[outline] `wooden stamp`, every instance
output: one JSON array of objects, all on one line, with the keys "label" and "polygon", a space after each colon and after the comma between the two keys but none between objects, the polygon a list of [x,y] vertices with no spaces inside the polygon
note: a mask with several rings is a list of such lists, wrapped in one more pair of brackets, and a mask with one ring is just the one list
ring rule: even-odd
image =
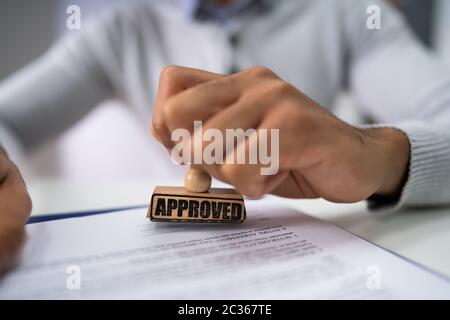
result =
[{"label": "wooden stamp", "polygon": [[246,211],[243,196],[238,193],[233,189],[223,188],[210,188],[211,184],[211,178],[209,174],[200,169],[192,166],[185,178],[185,187],[156,187],[153,193],[147,216],[151,221],[164,222],[193,222],[216,223],[242,223],[246,217]]}]

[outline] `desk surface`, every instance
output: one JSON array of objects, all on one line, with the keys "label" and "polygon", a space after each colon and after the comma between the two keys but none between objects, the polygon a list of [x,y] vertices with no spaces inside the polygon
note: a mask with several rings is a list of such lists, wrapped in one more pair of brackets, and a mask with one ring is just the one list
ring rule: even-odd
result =
[{"label": "desk surface", "polygon": [[[450,277],[450,208],[418,210],[412,210],[397,212],[387,212],[369,213],[364,203],[348,204],[335,204],[322,200],[281,200],[287,205],[310,215],[334,224],[364,239],[419,263],[431,269]],[[33,215],[120,207],[148,204],[155,184],[147,181],[114,181],[98,183],[97,182],[67,181],[45,178],[28,182],[28,188],[33,200]],[[180,182],[166,181],[160,185],[176,185]]]}]

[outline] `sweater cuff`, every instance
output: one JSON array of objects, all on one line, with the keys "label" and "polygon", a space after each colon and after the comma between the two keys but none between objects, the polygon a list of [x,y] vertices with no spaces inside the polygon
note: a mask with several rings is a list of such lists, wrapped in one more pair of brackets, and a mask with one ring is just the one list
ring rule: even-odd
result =
[{"label": "sweater cuff", "polygon": [[450,132],[448,127],[416,121],[412,121],[391,125],[376,125],[370,127],[387,127],[396,128],[404,132],[409,139],[410,145],[410,160],[408,177],[399,198],[393,201],[385,200],[379,197],[375,196],[368,199],[369,209],[374,209],[390,207],[397,209],[404,207],[419,207],[436,206],[450,204]]}]

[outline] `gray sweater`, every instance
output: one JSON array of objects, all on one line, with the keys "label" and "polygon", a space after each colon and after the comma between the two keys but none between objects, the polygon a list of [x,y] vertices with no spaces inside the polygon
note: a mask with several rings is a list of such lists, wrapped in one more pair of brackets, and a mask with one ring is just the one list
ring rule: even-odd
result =
[{"label": "gray sweater", "polygon": [[[396,127],[404,131],[410,139],[411,155],[408,179],[397,205],[402,206],[450,204],[450,73],[439,60],[416,40],[398,13],[383,2],[371,0],[301,0],[265,1],[267,8],[251,6],[235,15],[224,25],[208,19],[188,19],[181,9],[179,0],[151,1],[128,8],[103,14],[90,24],[83,24],[82,30],[68,33],[48,53],[0,84],[0,141],[11,153],[19,144],[28,150],[61,133],[105,99],[116,98],[125,102],[140,117],[150,122],[152,104],[160,71],[165,65],[172,64],[199,68],[224,73],[257,65],[267,66],[325,107],[330,109],[338,92],[345,87],[353,94],[365,114],[375,120],[379,125]],[[381,8],[381,30],[367,28],[367,7],[374,3]]]}]

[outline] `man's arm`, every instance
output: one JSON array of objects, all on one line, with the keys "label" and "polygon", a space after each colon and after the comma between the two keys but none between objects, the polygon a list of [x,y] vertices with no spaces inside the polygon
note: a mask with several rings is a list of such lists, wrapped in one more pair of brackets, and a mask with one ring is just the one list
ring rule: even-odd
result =
[{"label": "man's arm", "polygon": [[[215,177],[234,186],[240,193],[254,198],[269,193],[285,197],[306,198],[321,197],[334,202],[354,202],[363,200],[376,193],[392,196],[401,188],[403,176],[407,169],[409,150],[408,138],[398,129],[381,128],[359,129],[348,124],[339,119],[267,68],[255,67],[229,76],[188,68],[169,66],[161,74],[159,87],[154,109],[153,124],[153,134],[167,148],[175,152],[174,160],[183,163],[192,163],[192,159],[203,159],[202,168]],[[230,145],[231,149],[223,148],[229,141],[222,141],[230,129],[250,131],[250,136]],[[180,129],[191,134],[192,143],[187,139],[175,147],[170,137]],[[213,132],[215,142],[222,140],[214,151],[214,160],[208,143],[195,143]],[[269,169],[256,154],[257,148],[261,158],[261,150],[270,150],[272,158]],[[234,161],[236,154],[244,155],[244,159],[254,158],[255,162],[248,160],[245,164]],[[203,121],[201,130],[195,130],[194,121]],[[175,155],[182,152],[182,158]]]},{"label": "man's arm", "polygon": [[[110,98],[115,90],[112,79],[105,66],[103,56],[114,56],[121,43],[119,34],[115,29],[115,15],[109,15],[88,26],[79,32],[67,35],[42,57],[4,81],[0,83],[0,273],[8,269],[23,242],[25,234],[24,226],[31,211],[31,201],[19,171],[6,152],[15,160],[20,150],[32,148],[59,134],[86,114],[96,105],[105,99]],[[114,60],[107,62],[114,65]],[[111,38],[115,40],[113,45]]]},{"label": "man's arm", "polygon": [[48,52],[38,59],[0,83],[0,125],[16,136],[26,149],[32,148],[56,136],[83,117],[95,106],[104,100],[111,97],[114,91],[111,79],[101,58],[103,51],[112,54],[115,49],[109,40],[108,34],[114,34],[114,24],[111,14],[88,25],[81,30],[69,33],[54,45]]},{"label": "man's arm", "polygon": [[[348,55],[350,63],[349,82],[352,92],[362,106],[382,126],[398,128],[408,136],[410,144],[410,158],[409,171],[401,195],[394,204],[408,206],[444,205],[450,203],[450,72],[434,54],[423,47],[408,28],[400,15],[391,7],[380,1],[354,1],[350,0],[342,8],[343,20],[346,40],[349,45]],[[370,30],[366,24],[369,15],[366,11],[369,6],[375,4],[381,9],[381,29]],[[372,199],[372,205],[384,205],[385,199],[376,195]]]}]

